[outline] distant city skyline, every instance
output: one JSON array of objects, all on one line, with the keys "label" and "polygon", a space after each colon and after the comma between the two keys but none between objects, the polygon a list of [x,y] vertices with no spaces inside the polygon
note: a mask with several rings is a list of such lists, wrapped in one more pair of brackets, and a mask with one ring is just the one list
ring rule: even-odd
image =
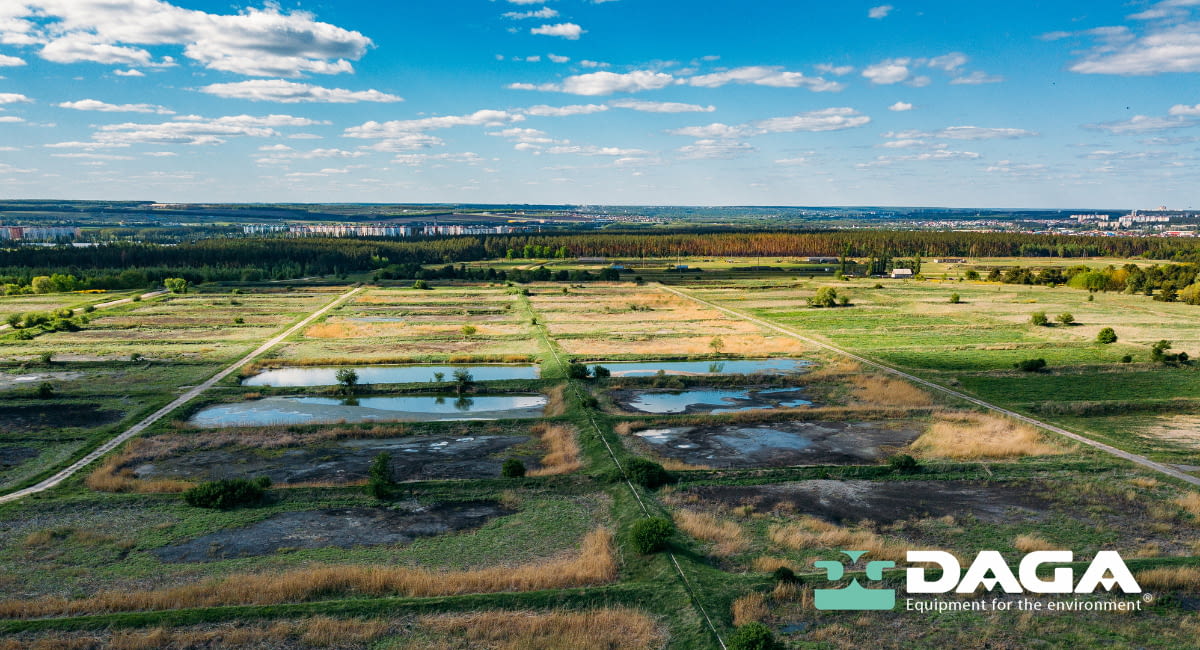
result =
[{"label": "distant city skyline", "polygon": [[300,1],[244,5],[184,0],[14,0],[0,5],[0,197],[208,202],[420,202],[657,205],[887,205],[1036,208],[1195,209],[1200,134],[1200,0],[1070,3],[867,2],[863,3],[728,2],[654,3],[643,0],[461,0],[451,3],[345,3]]}]

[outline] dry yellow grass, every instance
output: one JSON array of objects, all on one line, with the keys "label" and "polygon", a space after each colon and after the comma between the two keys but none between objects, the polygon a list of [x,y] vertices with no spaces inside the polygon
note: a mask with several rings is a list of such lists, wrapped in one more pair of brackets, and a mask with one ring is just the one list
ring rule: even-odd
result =
[{"label": "dry yellow grass", "polygon": [[666,634],[649,616],[637,610],[622,608],[607,608],[578,612],[491,611],[423,616],[418,621],[416,629],[450,637],[436,639],[432,647],[425,638],[400,643],[399,648],[436,648],[448,650],[463,648],[497,650],[558,650],[564,648],[575,650],[647,650],[660,647],[666,642]]},{"label": "dry yellow grass", "polygon": [[0,644],[0,650],[18,649],[59,650],[64,648],[126,650],[188,649],[230,647],[359,647],[390,633],[396,626],[384,620],[338,619],[322,616],[316,616],[305,620],[267,623],[229,623],[203,629],[158,627],[146,629],[116,630],[110,633],[53,631],[26,641],[9,640]]},{"label": "dry yellow grass", "polygon": [[1156,479],[1149,477],[1137,477],[1130,479],[1130,483],[1138,487],[1146,489],[1151,489],[1159,486],[1161,482]]},{"label": "dry yellow grass", "polygon": [[910,546],[891,542],[870,531],[863,530],[853,531],[810,516],[802,516],[794,523],[786,525],[775,525],[770,527],[768,534],[770,541],[781,546],[797,550],[841,548],[867,551],[873,559],[892,560],[904,560]]},{"label": "dry yellow grass", "polygon": [[330,322],[316,324],[308,328],[305,332],[305,336],[310,338],[333,339],[353,338],[352,329],[346,323]]},{"label": "dry yellow grass", "polygon": [[1190,567],[1176,566],[1174,567],[1164,567],[1136,572],[1135,577],[1144,591],[1152,589],[1186,589],[1193,590],[1200,589],[1200,567]]},{"label": "dry yellow grass", "polygon": [[672,471],[685,471],[706,470],[713,469],[709,466],[691,464],[677,459],[662,457],[655,457],[655,460],[666,469]]},{"label": "dry yellow grass", "polygon": [[1192,492],[1188,492],[1175,499],[1174,502],[1195,517],[1200,518],[1200,493]]},{"label": "dry yellow grass", "polygon": [[1041,433],[1035,428],[1003,417],[971,412],[940,412],[935,414],[933,423],[925,433],[911,444],[911,449],[921,456],[965,460],[1007,458],[1023,456],[1050,455],[1066,453],[1065,449],[1045,441]]},{"label": "dry yellow grass", "polygon": [[546,391],[547,399],[547,405],[543,412],[545,417],[554,417],[563,415],[566,411],[567,407],[566,396],[566,384],[561,384],[551,388]]},{"label": "dry yellow grass", "polygon": [[675,512],[673,516],[676,524],[680,529],[695,538],[713,544],[712,554],[718,556],[729,556],[745,551],[750,544],[741,527],[735,522],[722,520],[711,514],[684,509]]},{"label": "dry yellow grass", "polygon": [[1024,553],[1028,553],[1036,551],[1053,550],[1059,550],[1061,548],[1044,539],[1032,534],[1022,534],[1013,539],[1013,547]]},{"label": "dry yellow grass", "polygon": [[765,573],[770,573],[780,568],[787,568],[795,571],[797,567],[790,561],[784,558],[769,556],[760,556],[753,559],[752,566],[755,571]]},{"label": "dry yellow grass", "polygon": [[567,425],[553,425],[542,423],[532,426],[530,430],[538,436],[548,452],[540,459],[541,467],[528,473],[529,476],[545,476],[569,473],[579,469],[583,466],[579,456],[580,449],[577,439],[577,432],[574,427]]},{"label": "dry yellow grass", "polygon": [[95,491],[125,493],[180,493],[194,486],[193,482],[169,479],[141,480],[126,465],[136,454],[136,450],[143,440],[133,440],[122,451],[109,457],[86,477],[85,484],[88,488]]},{"label": "dry yellow grass", "polygon": [[734,626],[739,626],[754,622],[763,622],[769,614],[764,594],[753,592],[736,599],[731,606],[731,612]]},{"label": "dry yellow grass", "polygon": [[933,405],[933,399],[928,393],[901,379],[876,375],[856,375],[851,378],[855,389],[855,398],[862,403],[875,406],[908,407],[928,407]]},{"label": "dry yellow grass", "polygon": [[611,534],[607,529],[598,529],[586,535],[576,556],[516,567],[498,567],[467,571],[436,571],[389,566],[317,566],[278,573],[233,575],[175,587],[138,591],[108,591],[80,599],[45,597],[37,599],[0,601],[0,618],[25,618],[128,611],[160,610],[190,607],[212,607],[232,605],[261,605],[304,601],[319,596],[342,594],[377,597],[396,595],[419,597],[567,588],[605,583],[615,578],[617,569]]}]

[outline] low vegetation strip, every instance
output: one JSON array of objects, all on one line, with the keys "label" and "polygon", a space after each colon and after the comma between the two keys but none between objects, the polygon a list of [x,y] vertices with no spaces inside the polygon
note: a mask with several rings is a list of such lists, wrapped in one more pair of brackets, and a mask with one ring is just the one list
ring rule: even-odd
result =
[{"label": "low vegetation strip", "polygon": [[383,597],[388,596],[432,597],[464,594],[543,590],[598,585],[615,579],[618,569],[612,534],[606,529],[597,529],[586,535],[576,556],[516,567],[497,567],[466,571],[443,571],[385,566],[337,566],[315,567],[272,574],[234,575],[190,585],[143,591],[107,591],[83,599],[47,598],[0,601],[0,618],[26,618],[237,605],[268,605],[311,600],[318,597],[347,596]]},{"label": "low vegetation strip", "polygon": [[339,296],[294,325],[264,343],[246,356],[214,375],[199,385],[188,390],[171,402],[148,417],[102,445],[60,472],[30,487],[5,495],[0,495],[0,503],[11,502],[52,488],[151,426],[159,420],[211,388],[219,382],[301,329],[361,291],[361,288],[355,288]]},{"label": "low vegetation strip", "polygon": [[667,634],[650,617],[640,611],[622,608],[607,608],[580,612],[490,611],[424,616],[419,619],[410,643],[400,643],[399,648],[508,648],[526,650],[556,650],[562,648],[577,650],[644,650],[661,647]]},{"label": "low vegetation strip", "polygon": [[1118,457],[1192,485],[1200,486],[1200,478],[1139,455],[1128,452],[1056,426],[995,405],[980,399],[854,354],[833,345],[804,336],[777,324],[739,312],[693,296],[681,290],[672,287],[662,286],[663,290],[713,307],[735,317],[750,321],[818,347],[844,356],[860,363],[990,410],[1076,441],[1111,455]]}]

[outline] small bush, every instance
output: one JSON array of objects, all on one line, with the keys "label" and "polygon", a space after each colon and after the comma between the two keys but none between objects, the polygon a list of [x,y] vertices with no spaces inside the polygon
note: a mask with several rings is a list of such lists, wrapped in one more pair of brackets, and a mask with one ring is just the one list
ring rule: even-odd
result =
[{"label": "small bush", "polygon": [[593,409],[599,409],[599,402],[597,398],[593,396],[587,396],[582,400],[582,404],[584,408]]},{"label": "small bush", "polygon": [[919,470],[919,463],[914,457],[908,454],[898,454],[889,458],[888,465],[894,471],[900,473],[912,473]]},{"label": "small bush", "polygon": [[642,554],[651,554],[665,549],[670,538],[674,532],[674,523],[669,519],[660,517],[638,520],[632,527],[630,533],[630,540],[635,550]]},{"label": "small bush", "polygon": [[781,566],[772,571],[772,578],[778,582],[793,583],[800,583],[800,579],[789,566]]},{"label": "small bush", "polygon": [[55,395],[55,391],[53,385],[48,382],[43,382],[36,388],[35,396],[40,399],[52,399]]},{"label": "small bush", "polygon": [[473,336],[479,331],[475,326],[471,325],[464,325],[459,329],[463,335],[468,337]]},{"label": "small bush", "polygon": [[952,293],[949,299],[949,303],[954,304],[961,304],[961,298],[958,293]]},{"label": "small bush", "polygon": [[1029,359],[1023,360],[1014,364],[1014,367],[1019,370],[1025,372],[1037,372],[1043,370],[1047,365],[1046,361],[1040,357],[1036,359]]},{"label": "small bush", "polygon": [[603,366],[597,365],[592,368],[592,373],[595,378],[599,379],[603,378],[607,378],[611,376],[611,371],[607,368]]},{"label": "small bush", "polygon": [[628,461],[625,466],[626,471],[631,481],[649,489],[653,489],[674,482],[674,477],[658,463],[640,458],[635,458]]},{"label": "small bush", "polygon": [[583,364],[576,363],[572,361],[567,366],[567,376],[571,379],[586,379],[590,377],[591,373],[591,369],[587,366]]},{"label": "small bush", "polygon": [[1121,363],[1132,363],[1133,359],[1132,355],[1124,355],[1121,359]]},{"label": "small bush", "polygon": [[1105,327],[1098,332],[1096,339],[1097,342],[1103,344],[1111,344],[1116,342],[1118,338],[1112,327]]},{"label": "small bush", "polygon": [[1069,326],[1075,323],[1075,317],[1070,313],[1065,312],[1060,314],[1055,319],[1060,323],[1065,326]]},{"label": "small bush", "polygon": [[39,359],[42,365],[51,365],[53,362],[53,353],[48,351],[47,352],[43,352],[39,355]]},{"label": "small bush", "polygon": [[1049,326],[1049,320],[1044,312],[1034,312],[1030,318],[1030,323],[1036,326]]},{"label": "small bush", "polygon": [[426,281],[422,280],[417,280],[413,283],[412,288],[418,290],[428,290],[431,288]]},{"label": "small bush", "polygon": [[509,458],[502,463],[501,475],[506,478],[520,478],[526,476],[526,468],[521,460],[514,458]]},{"label": "small bush", "polygon": [[753,622],[738,627],[733,635],[729,638],[727,646],[729,650],[782,650],[783,646],[777,641],[769,627],[761,623]]},{"label": "small bush", "polygon": [[189,506],[214,509],[227,509],[260,502],[265,495],[265,491],[271,484],[269,477],[260,477],[252,480],[237,478],[203,483],[184,492],[184,500]]}]

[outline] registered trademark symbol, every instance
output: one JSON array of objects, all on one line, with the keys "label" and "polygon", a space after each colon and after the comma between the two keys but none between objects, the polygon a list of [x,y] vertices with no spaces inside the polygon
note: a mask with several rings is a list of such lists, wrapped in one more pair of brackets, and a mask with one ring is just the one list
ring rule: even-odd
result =
[{"label": "registered trademark symbol", "polygon": [[1146,603],[1151,603],[1154,599],[1154,595],[1150,593],[1144,593],[1142,596],[1142,600]]}]

